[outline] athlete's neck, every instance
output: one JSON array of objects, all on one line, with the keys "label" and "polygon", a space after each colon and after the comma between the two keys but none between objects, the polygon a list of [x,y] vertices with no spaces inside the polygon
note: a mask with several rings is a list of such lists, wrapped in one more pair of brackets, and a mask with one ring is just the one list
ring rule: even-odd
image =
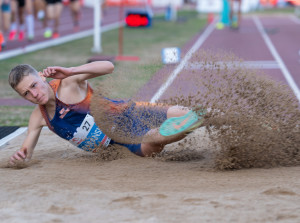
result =
[{"label": "athlete's neck", "polygon": [[44,105],[49,115],[49,116],[53,117],[55,111],[56,105],[56,100],[54,92],[51,86],[50,85],[49,83],[48,85],[48,95],[49,97],[47,103],[45,104]]}]

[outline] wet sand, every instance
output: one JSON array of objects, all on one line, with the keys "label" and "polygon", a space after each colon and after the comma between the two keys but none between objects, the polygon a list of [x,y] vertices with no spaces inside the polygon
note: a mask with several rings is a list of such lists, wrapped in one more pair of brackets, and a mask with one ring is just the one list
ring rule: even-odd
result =
[{"label": "wet sand", "polygon": [[[26,167],[17,169],[7,168],[6,162],[10,155],[19,147],[25,136],[21,135],[0,149],[0,159],[1,163],[0,174],[1,185],[0,190],[0,222],[112,222],[300,222],[300,167],[280,167],[267,169],[257,168],[232,171],[217,171],[210,167],[213,155],[207,136],[203,130],[197,130],[187,137],[197,137],[194,148],[173,144],[166,146],[164,154],[157,158],[142,158],[131,154],[123,148],[117,156],[105,160],[98,155],[82,151],[72,146],[66,141],[59,138],[46,129],[42,134],[33,157]],[[182,156],[186,157],[189,152],[193,158],[189,160],[179,158]]]}]

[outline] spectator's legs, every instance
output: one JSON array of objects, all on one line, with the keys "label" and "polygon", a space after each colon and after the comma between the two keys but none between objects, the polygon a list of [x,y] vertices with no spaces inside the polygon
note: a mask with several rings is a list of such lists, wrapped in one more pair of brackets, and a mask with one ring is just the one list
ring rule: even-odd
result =
[{"label": "spectator's legs", "polygon": [[2,22],[2,27],[3,31],[8,31],[10,27],[11,17],[11,12],[10,1],[8,0],[0,0],[3,2],[2,9],[2,14],[1,18]]},{"label": "spectator's legs", "polygon": [[80,1],[78,0],[74,0],[70,2],[70,6],[71,12],[72,17],[74,26],[74,31],[78,31],[79,30],[79,26],[80,12]]},{"label": "spectator's legs", "polygon": [[18,4],[17,0],[11,0],[11,22],[10,26],[9,41],[11,41],[15,39],[17,32],[17,22],[16,18],[17,16]]},{"label": "spectator's legs", "polygon": [[19,2],[17,9],[18,8],[17,12],[18,16],[19,26],[19,38],[18,36],[19,41],[23,41],[25,33],[25,29],[24,18],[25,5],[21,5]]},{"label": "spectator's legs", "polygon": [[55,14],[53,15],[55,16],[54,19],[54,27],[53,38],[58,38],[59,36],[59,32],[58,32],[59,30],[60,18],[63,7],[62,3],[60,2],[59,2],[54,5],[55,12],[54,10]]},{"label": "spectator's legs", "polygon": [[34,38],[34,20],[33,9],[34,5],[33,4],[33,0],[26,0],[25,6],[26,16],[26,22],[27,32],[27,36],[28,40],[33,40]]},{"label": "spectator's legs", "polygon": [[[0,53],[2,50],[2,46],[4,45],[2,45],[4,42],[4,38],[2,30],[2,26],[3,22],[2,17],[2,9],[0,9]],[[0,6],[2,6],[2,0],[0,0]]]},{"label": "spectator's legs", "polygon": [[[51,38],[51,37],[55,38],[59,37],[59,33],[58,33],[60,17],[63,7],[61,1],[57,0],[49,0],[47,1],[46,12],[46,19],[47,17],[46,27],[44,35],[45,38]],[[54,22],[54,23],[53,31],[50,27],[49,22]]]},{"label": "spectator's legs", "polygon": [[45,18],[46,4],[45,0],[34,0],[34,11],[35,17],[40,20],[46,19]]}]

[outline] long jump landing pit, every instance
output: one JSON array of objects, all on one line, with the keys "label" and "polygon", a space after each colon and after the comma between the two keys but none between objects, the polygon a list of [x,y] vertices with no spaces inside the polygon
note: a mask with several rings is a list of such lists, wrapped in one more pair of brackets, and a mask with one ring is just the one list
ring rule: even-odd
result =
[{"label": "long jump landing pit", "polygon": [[[237,171],[228,171],[214,170],[216,150],[204,127],[196,130],[181,141],[167,146],[163,153],[155,158],[142,158],[132,154],[127,149],[110,147],[107,151],[97,154],[81,151],[53,134],[48,130],[44,129],[32,160],[24,165],[20,165],[16,168],[7,168],[7,160],[20,145],[24,138],[24,134],[12,140],[0,153],[1,166],[0,171],[1,188],[0,213],[0,222],[178,222],[300,222],[300,166],[284,167],[242,169]],[[225,72],[218,72],[219,81],[224,77],[231,79]],[[248,79],[240,73],[239,77],[245,77],[248,86],[257,82]],[[267,123],[262,127],[269,131],[273,131],[273,126]],[[270,89],[266,86],[258,94],[268,93]],[[227,109],[226,104],[220,102],[219,109]],[[214,96],[205,102],[217,102]],[[249,160],[242,156],[238,158],[244,162]],[[278,100],[267,102],[275,106]],[[286,101],[283,97],[277,108]],[[238,82],[231,84],[230,87],[239,86]],[[253,114],[255,106],[249,108]],[[209,68],[203,75],[210,74]],[[221,93],[228,93],[225,87]],[[232,107],[238,109],[243,108],[238,106]],[[239,123],[234,117],[228,116]],[[272,111],[266,119],[272,116]],[[249,162],[255,164],[255,159]],[[251,123],[245,122],[252,127]],[[256,96],[249,93],[251,97]]]},{"label": "long jump landing pit", "polygon": [[[33,158],[26,168],[13,169],[5,167],[7,159],[15,150],[23,139],[24,135],[15,138],[1,153],[0,181],[1,179],[0,216],[0,222],[138,222],[299,222],[300,218],[300,167],[283,167],[268,169],[250,169],[235,171],[213,171],[205,161],[211,156],[207,146],[208,142],[205,138],[205,133],[200,129],[192,134],[204,135],[199,139],[203,146],[202,151],[188,161],[180,160],[180,152],[173,149],[169,146],[165,149],[170,153],[177,153],[177,160],[164,160],[148,158],[141,158],[121,149],[112,159],[81,151],[44,129]],[[187,146],[186,150],[192,150],[191,146]]]}]

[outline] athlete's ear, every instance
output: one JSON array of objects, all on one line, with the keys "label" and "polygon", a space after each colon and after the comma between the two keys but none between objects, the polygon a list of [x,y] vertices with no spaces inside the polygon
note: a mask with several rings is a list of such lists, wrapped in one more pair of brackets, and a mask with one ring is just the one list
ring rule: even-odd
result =
[{"label": "athlete's ear", "polygon": [[42,72],[38,72],[38,74],[44,82],[45,80],[46,82],[46,77],[44,76]]}]

